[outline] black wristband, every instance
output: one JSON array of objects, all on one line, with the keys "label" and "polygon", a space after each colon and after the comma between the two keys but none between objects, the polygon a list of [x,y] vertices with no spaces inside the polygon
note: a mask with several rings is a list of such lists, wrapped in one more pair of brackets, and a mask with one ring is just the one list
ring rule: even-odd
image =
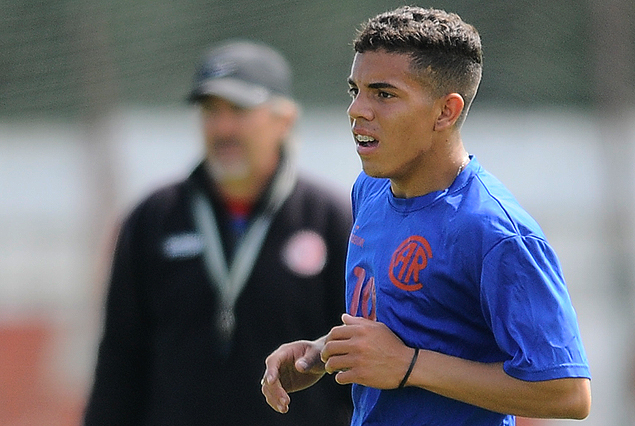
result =
[{"label": "black wristband", "polygon": [[419,352],[419,348],[415,348],[413,357],[412,358],[411,362],[405,375],[401,381],[398,387],[398,389],[400,389],[404,387],[410,375],[411,374],[417,360]]}]

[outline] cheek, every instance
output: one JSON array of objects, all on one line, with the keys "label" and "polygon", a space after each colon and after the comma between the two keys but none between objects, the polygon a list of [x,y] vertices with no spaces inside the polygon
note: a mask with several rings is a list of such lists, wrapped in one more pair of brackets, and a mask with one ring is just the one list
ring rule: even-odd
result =
[{"label": "cheek", "polygon": [[275,125],[271,123],[269,123],[260,127],[260,131],[258,132],[258,136],[262,138],[267,140],[267,144],[270,145],[277,143],[277,141],[283,138],[283,133],[281,128],[279,125]]},{"label": "cheek", "polygon": [[201,128],[205,136],[212,135],[213,135],[214,126],[213,125],[213,120],[209,117],[205,115],[202,115],[201,119],[200,117]]},{"label": "cheek", "polygon": [[259,130],[255,131],[257,137],[266,138],[269,142],[269,144],[276,144],[287,136],[287,129],[282,119],[278,117],[264,119],[256,124],[254,128]]},{"label": "cheek", "polygon": [[270,122],[263,123],[253,124],[249,131],[249,136],[252,155],[259,159],[265,160],[273,156],[278,157],[279,149],[284,133],[280,127]]},{"label": "cheek", "polygon": [[405,140],[413,142],[416,141],[419,143],[429,140],[434,130],[434,124],[429,111],[419,110],[415,110],[417,113],[410,114],[401,118],[397,123],[397,127],[394,132],[397,133]]},{"label": "cheek", "polygon": [[385,134],[392,140],[403,149],[404,148],[411,145],[413,141],[421,137],[424,127],[425,127],[423,121],[417,117],[412,115],[402,115],[391,121],[390,125],[383,129]]}]

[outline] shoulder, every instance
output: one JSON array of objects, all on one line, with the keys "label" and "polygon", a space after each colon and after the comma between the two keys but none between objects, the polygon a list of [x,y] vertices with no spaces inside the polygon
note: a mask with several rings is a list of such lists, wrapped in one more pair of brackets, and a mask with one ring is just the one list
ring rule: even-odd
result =
[{"label": "shoulder", "polygon": [[154,190],[138,203],[136,207],[132,210],[133,212],[146,211],[162,211],[169,210],[171,206],[177,203],[182,199],[185,192],[185,182],[180,182],[176,183],[173,183],[162,186]]},{"label": "shoulder", "polygon": [[464,240],[472,240],[476,243],[486,252],[504,240],[529,237],[545,240],[544,234],[538,223],[521,205],[508,189],[493,175],[478,166],[473,169],[465,185],[455,193],[448,195],[448,204],[452,206],[454,213],[452,218],[452,229],[462,235]]},{"label": "shoulder", "polygon": [[287,228],[300,227],[307,227],[312,229],[338,233],[349,229],[352,221],[350,198],[346,191],[317,181],[311,177],[299,176],[294,189],[286,201],[281,211],[277,216],[276,222]]},{"label": "shoulder", "polygon": [[320,181],[315,177],[304,175],[300,175],[296,184],[296,187],[292,194],[292,197],[300,198],[303,203],[326,206],[332,209],[350,211],[350,194],[339,187]]},{"label": "shoulder", "polygon": [[204,188],[207,184],[206,175],[202,161],[188,174],[158,186],[152,191],[135,206],[132,211],[132,215],[139,214],[150,214],[154,215],[166,214],[174,210],[181,210],[186,206],[194,188]]},{"label": "shoulder", "polygon": [[525,236],[532,235],[540,238],[544,238],[543,232],[537,222],[504,185],[496,178],[488,172],[483,172],[477,174],[474,180],[474,188],[480,193],[479,200],[483,214],[490,218],[496,218],[493,224],[504,224],[511,227],[510,231],[520,236]]},{"label": "shoulder", "polygon": [[166,184],[155,189],[138,202],[129,212],[124,221],[124,226],[133,227],[149,227],[171,216],[175,212],[183,210],[187,199],[187,193],[188,179]]}]

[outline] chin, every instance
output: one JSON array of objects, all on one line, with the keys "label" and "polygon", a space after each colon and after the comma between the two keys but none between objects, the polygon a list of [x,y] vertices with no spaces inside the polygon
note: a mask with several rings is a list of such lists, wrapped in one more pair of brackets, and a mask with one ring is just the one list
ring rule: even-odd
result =
[{"label": "chin", "polygon": [[380,168],[374,167],[367,165],[362,164],[362,170],[369,176],[375,178],[388,178],[389,176],[382,170]]},{"label": "chin", "polygon": [[217,162],[212,162],[208,170],[216,181],[228,181],[243,180],[249,176],[249,166],[243,162],[240,162],[229,164]]}]

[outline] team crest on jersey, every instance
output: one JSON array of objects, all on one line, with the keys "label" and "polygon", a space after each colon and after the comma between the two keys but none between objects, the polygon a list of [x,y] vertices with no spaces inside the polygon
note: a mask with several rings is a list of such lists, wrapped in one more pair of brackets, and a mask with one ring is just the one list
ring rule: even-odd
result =
[{"label": "team crest on jersey", "polygon": [[282,258],[284,262],[290,270],[300,276],[305,277],[315,276],[321,272],[326,264],[327,256],[327,247],[323,237],[314,231],[310,230],[301,230],[291,236],[284,246],[282,253]]},{"label": "team crest on jersey", "polygon": [[406,291],[416,291],[423,287],[421,280],[421,273],[426,267],[428,263],[428,259],[432,258],[432,250],[428,241],[424,238],[420,236],[411,236],[402,242],[393,254],[389,268],[389,277],[392,283],[397,287]]}]

